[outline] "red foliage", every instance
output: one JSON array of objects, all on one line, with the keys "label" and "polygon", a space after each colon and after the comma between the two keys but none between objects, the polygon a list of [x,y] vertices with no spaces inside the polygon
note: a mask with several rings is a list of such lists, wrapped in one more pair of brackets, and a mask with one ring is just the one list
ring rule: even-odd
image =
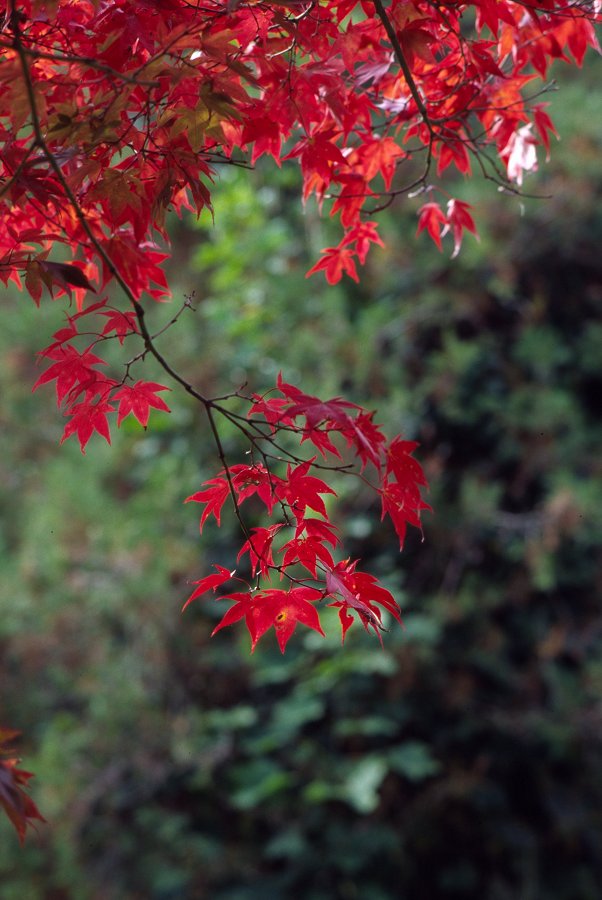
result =
[{"label": "red foliage", "polygon": [[31,826],[33,820],[45,821],[35,804],[28,795],[25,789],[32,774],[17,767],[19,759],[12,757],[13,751],[9,745],[19,733],[0,728],[0,804],[15,828],[20,842],[23,843],[27,828]]},{"label": "red foliage", "polygon": [[[446,195],[435,181],[450,166],[467,175],[474,159],[494,180],[521,185],[525,173],[536,169],[539,146],[549,153],[553,125],[533,86],[556,58],[582,65],[587,47],[598,47],[593,27],[598,7],[587,0],[550,0],[538,5],[514,0],[460,0],[443,4],[420,0],[314,0],[141,0],[6,0],[0,22],[0,280],[23,285],[38,306],[44,295],[75,297],[75,311],[39,356],[46,366],[34,388],[55,382],[57,401],[67,419],[63,440],[75,434],[83,451],[95,431],[109,442],[111,422],[132,415],[146,428],[151,410],[168,411],[161,384],[133,378],[129,369],[150,353],[168,375],[205,408],[223,470],[188,499],[202,504],[201,529],[212,514],[218,523],[228,498],[246,536],[238,558],[249,555],[251,578],[269,581],[226,596],[234,603],[215,630],[244,619],[253,644],[272,626],[283,651],[298,622],[322,634],[317,603],[326,598],[338,609],[344,637],[355,616],[380,638],[383,610],[399,621],[399,608],[389,593],[352,561],[333,561],[340,542],[329,516],[328,470],[356,467],[364,484],[375,491],[402,544],[408,523],[420,528],[424,474],[412,455],[415,445],[395,438],[389,443],[371,414],[340,398],[322,401],[279,379],[275,393],[251,399],[248,421],[186,382],[159,353],[144,321],[145,296],[160,302],[169,294],[163,270],[166,212],[187,209],[212,214],[211,187],[216,168],[247,156],[253,164],[260,156],[299,160],[305,200],[312,196],[341,222],[342,236],[312,268],[334,285],[346,274],[355,281],[372,245],[382,245],[372,215],[399,194],[426,193],[418,223],[440,249],[448,232],[458,253],[465,231],[476,232],[468,204]],[[8,760],[1,764],[0,798],[22,837],[28,820],[40,815],[22,790],[29,776]],[[251,449],[251,464],[228,464],[216,421],[221,415],[239,427]],[[138,345],[137,355],[115,376],[105,374],[101,345],[111,339]],[[253,496],[274,523],[249,529],[241,516],[240,505]],[[227,582],[233,573],[219,566],[216,573],[198,581],[188,603]],[[104,293],[111,282],[121,289],[121,300],[110,306]],[[290,578],[286,591],[268,586],[273,575]],[[303,457],[304,441],[312,444],[319,456]],[[298,437],[299,451],[288,451],[291,435]]]},{"label": "red foliage", "polygon": [[[272,525],[249,530],[237,558],[250,554],[251,576],[270,582],[273,576],[289,578],[291,585],[303,585],[304,594],[298,588],[258,590],[248,583],[246,593],[226,594],[220,599],[233,599],[236,605],[225,614],[216,631],[243,618],[251,634],[252,648],[273,623],[282,651],[298,620],[322,633],[316,606],[308,613],[307,601],[314,603],[328,597],[336,598],[328,605],[338,606],[344,638],[356,614],[366,629],[370,628],[379,636],[384,627],[380,605],[400,622],[400,610],[393,598],[372,576],[356,570],[357,562],[334,562],[333,553],[341,544],[323,495],[335,493],[322,479],[308,473],[317,461],[315,457],[296,464],[288,463],[282,477],[263,464],[233,465],[187,499],[202,504],[201,529],[211,514],[219,526],[223,504],[231,496],[239,519],[241,502],[256,493],[270,517],[278,517]],[[397,437],[389,443],[370,415],[356,405],[337,397],[323,402],[278,378],[277,389],[261,397],[255,395],[249,416],[253,436],[261,434],[268,440],[281,428],[294,429],[302,445],[307,440],[320,449],[325,466],[346,471],[343,454],[350,455],[363,472],[369,465],[377,480],[373,485],[363,474],[363,482],[382,497],[383,516],[389,514],[402,545],[408,523],[419,528],[421,510],[430,508],[421,498],[421,488],[428,486],[422,468],[412,455],[418,444]],[[185,606],[235,575],[220,566],[217,573],[201,580]],[[266,422],[268,431],[261,433],[261,422]],[[276,618],[285,609],[285,620]],[[311,590],[305,586],[307,580],[312,582]]]}]

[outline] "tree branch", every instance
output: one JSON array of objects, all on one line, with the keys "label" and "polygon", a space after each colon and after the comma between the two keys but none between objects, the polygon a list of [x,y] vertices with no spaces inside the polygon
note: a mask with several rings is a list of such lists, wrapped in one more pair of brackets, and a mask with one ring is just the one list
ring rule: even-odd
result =
[{"label": "tree branch", "polygon": [[431,137],[431,144],[436,135],[433,125],[440,120],[431,118],[424,102],[421,96],[396,32],[381,0],[372,0],[377,14],[383,25],[407,84],[409,90],[413,98]]}]

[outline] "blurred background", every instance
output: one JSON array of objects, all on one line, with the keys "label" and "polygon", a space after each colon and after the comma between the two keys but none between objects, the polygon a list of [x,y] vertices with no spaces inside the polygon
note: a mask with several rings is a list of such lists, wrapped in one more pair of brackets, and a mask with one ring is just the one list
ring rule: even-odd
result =
[{"label": "blurred background", "polygon": [[[450,192],[473,204],[482,240],[468,236],[457,260],[415,235],[418,200],[394,205],[379,217],[387,248],[373,252],[360,282],[327,287],[320,275],[306,281],[303,275],[335,234],[313,208],[301,209],[296,167],[223,171],[215,193],[216,222],[173,221],[174,258],[168,270],[176,307],[189,295],[197,312],[187,310],[159,344],[167,357],[207,394],[272,387],[278,373],[321,397],[340,395],[377,410],[388,431],[418,440],[435,514],[425,516],[424,542],[413,532],[402,555],[372,498],[346,478],[339,486],[338,520],[350,551],[402,602],[406,627],[386,633],[384,650],[356,624],[342,649],[336,626],[326,640],[300,627],[282,658],[272,632],[251,657],[244,627],[209,636],[223,609],[209,597],[180,614],[191,580],[204,577],[213,561],[232,568],[240,540],[232,515],[198,539],[198,510],[181,502],[219,468],[201,410],[174,390],[171,416],[153,413],[148,434],[128,419],[109,448],[94,437],[84,457],[72,441],[58,448],[63,425],[50,388],[30,394],[38,373],[34,355],[61,325],[66,305],[5,292],[0,348],[0,716],[5,725],[22,730],[23,765],[36,773],[31,792],[47,820],[21,849],[8,822],[0,817],[0,895],[3,900],[340,900],[598,900],[602,894],[602,482],[600,401],[602,396],[602,65],[592,58],[584,73],[557,72],[563,89],[549,100],[562,140],[526,188],[551,200],[504,196],[478,178],[449,184]],[[247,448],[226,428],[223,435],[232,462]],[[153,328],[167,322],[173,310],[163,305],[151,310]],[[138,377],[162,379],[149,362]]]}]

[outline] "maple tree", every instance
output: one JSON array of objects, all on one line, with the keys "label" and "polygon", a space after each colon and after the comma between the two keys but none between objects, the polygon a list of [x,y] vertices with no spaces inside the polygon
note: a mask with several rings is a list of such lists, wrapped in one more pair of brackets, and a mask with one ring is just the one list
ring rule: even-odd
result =
[{"label": "maple tree", "polygon": [[[595,2],[551,0],[535,4],[510,0],[390,0],[259,0],[82,0],[7,0],[0,37],[0,279],[23,286],[38,306],[44,296],[72,298],[65,322],[39,357],[45,367],[33,388],[54,384],[57,402],[66,419],[63,440],[76,436],[83,452],[95,432],[111,443],[111,426],[132,415],[146,428],[152,410],[169,411],[163,392],[178,385],[204,408],[222,469],[187,500],[201,505],[200,528],[212,515],[219,526],[224,505],[232,507],[245,537],[238,558],[247,577],[221,566],[198,582],[185,605],[229,585],[220,598],[232,602],[215,630],[244,619],[253,645],[272,627],[283,652],[298,623],[323,634],[319,612],[322,601],[337,608],[344,638],[354,619],[380,638],[389,616],[400,622],[400,609],[391,594],[343,553],[341,536],[330,519],[331,473],[356,474],[374,493],[403,546],[407,525],[419,528],[426,477],[413,454],[417,445],[398,436],[388,439],[371,413],[341,398],[321,400],[280,379],[267,394],[208,397],[175,370],[160,350],[160,332],[151,334],[145,316],[146,297],[161,302],[170,295],[161,264],[167,255],[167,212],[213,214],[211,186],[220,165],[253,165],[261,156],[300,161],[304,201],[313,198],[341,223],[340,243],[326,249],[307,275],[322,272],[330,284],[346,275],[355,281],[372,245],[381,245],[375,214],[400,195],[422,196],[417,225],[441,250],[449,234],[457,255],[465,232],[477,232],[469,204],[448,194],[439,179],[449,168],[469,176],[474,168],[506,190],[520,191],[525,173],[536,169],[538,147],[548,154],[554,129],[540,85],[554,59],[582,64],[587,47],[598,47],[593,25],[599,14]],[[249,450],[247,463],[227,459],[219,427],[223,420],[239,428]],[[170,381],[164,385],[137,377],[146,356],[154,356]],[[102,355],[104,343],[116,340],[124,349],[124,368],[111,371]],[[253,496],[265,510],[267,525],[250,528],[241,508]],[[36,813],[24,803],[17,827]],[[26,774],[12,767],[15,784],[25,784]],[[248,402],[247,417],[237,411],[240,400]]]}]

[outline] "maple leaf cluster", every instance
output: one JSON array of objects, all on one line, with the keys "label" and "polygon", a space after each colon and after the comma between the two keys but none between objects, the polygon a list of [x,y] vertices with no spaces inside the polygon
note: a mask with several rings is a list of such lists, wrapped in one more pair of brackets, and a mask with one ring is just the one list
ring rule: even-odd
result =
[{"label": "maple leaf cluster", "polygon": [[[421,465],[411,456],[418,444],[397,437],[389,443],[371,415],[353,403],[337,398],[325,401],[307,394],[279,377],[276,390],[253,398],[249,414],[255,449],[262,461],[232,465],[207,482],[186,500],[201,504],[200,532],[211,515],[220,526],[222,507],[231,497],[242,523],[240,508],[247,499],[255,496],[275,523],[250,529],[236,560],[247,557],[253,585],[223,566],[215,565],[216,572],[198,581],[185,606],[234,579],[246,587],[220,597],[234,602],[212,633],[244,619],[254,649],[259,639],[273,626],[282,652],[299,622],[323,635],[318,606],[324,601],[338,609],[343,639],[356,616],[365,628],[381,638],[384,611],[401,623],[400,607],[392,596],[374,577],[357,569],[358,561],[346,559],[335,562],[333,554],[341,547],[341,538],[330,519],[325,497],[336,492],[323,480],[310,472],[317,458],[288,462],[281,476],[267,466],[268,456],[261,448],[262,441],[272,445],[280,433],[294,433],[302,446],[307,441],[317,450],[327,470],[349,471],[342,454],[348,454],[359,466],[361,478],[380,498],[383,517],[390,516],[402,549],[408,523],[420,529],[420,512],[430,508],[421,497],[421,488],[428,486]],[[287,588],[272,587],[273,578],[290,582]],[[364,474],[369,466],[377,481],[373,485]],[[260,588],[261,580],[270,586]]]},{"label": "maple leaf cluster", "polygon": [[[121,424],[124,418],[132,414],[143,427],[147,427],[151,408],[169,413],[169,407],[158,394],[170,389],[161,384],[139,380],[131,384],[124,378],[120,381],[105,374],[101,368],[106,362],[92,351],[95,344],[114,334],[122,344],[126,335],[138,332],[134,311],[125,313],[109,308],[106,301],[102,301],[67,317],[67,326],[55,331],[53,343],[39,353],[40,359],[51,362],[33,386],[34,391],[42,385],[55,383],[57,404],[68,418],[61,442],[76,433],[82,452],[95,431],[111,443],[108,414],[117,411],[117,426]],[[95,313],[107,319],[100,333],[80,332],[80,323]],[[80,347],[75,343],[79,337]]]},{"label": "maple leaf cluster", "polygon": [[[339,398],[323,402],[280,380],[276,393],[251,398],[247,421],[191,385],[163,357],[145,323],[145,300],[163,301],[170,295],[164,273],[167,213],[212,212],[212,184],[220,165],[254,164],[261,156],[299,161],[305,201],[312,197],[338,219],[343,234],[307,274],[322,271],[330,284],[346,276],[356,280],[371,247],[382,244],[374,214],[398,195],[424,195],[417,225],[441,248],[450,234],[455,256],[467,231],[476,233],[470,205],[447,194],[437,180],[449,167],[469,176],[473,164],[499,183],[512,188],[537,167],[539,146],[548,154],[554,127],[535,85],[555,59],[582,64],[587,47],[599,48],[593,27],[600,14],[597,0],[549,0],[536,4],[514,0],[389,0],[141,0],[7,0],[0,15],[0,281],[24,287],[38,306],[44,295],[74,298],[74,307],[39,358],[46,367],[34,387],[55,383],[57,403],[66,417],[63,440],[75,435],[83,452],[94,432],[111,442],[111,424],[132,415],[146,428],[151,410],[166,412],[165,385],[135,377],[134,366],[151,354],[170,378],[204,407],[224,469],[190,499],[202,504],[201,526],[230,499],[246,536],[238,558],[247,557],[252,578],[266,581],[224,596],[234,602],[215,630],[244,619],[254,645],[272,626],[283,650],[299,622],[320,633],[319,603],[337,607],[344,637],[354,618],[380,637],[384,612],[399,620],[397,602],[355,561],[334,558],[341,542],[327,510],[333,489],[318,475],[332,467],[346,471],[345,457],[351,456],[366,484],[371,483],[402,544],[408,524],[419,527],[425,478],[408,441],[386,438],[369,413]],[[27,821],[40,816],[22,790],[29,776],[8,760],[0,766],[0,798],[22,837]],[[232,465],[226,460],[217,422],[220,415],[238,427],[251,445],[253,463]],[[118,373],[110,374],[101,350],[107,340],[143,344]],[[274,523],[248,529],[239,506],[254,495]],[[200,580],[188,602],[227,583],[233,573],[218,566],[216,573]],[[295,436],[316,454],[308,458],[281,448],[280,439]],[[277,575],[290,581],[286,591],[270,584]],[[121,300],[106,297],[110,286],[118,287]]]},{"label": "maple leaf cluster", "polygon": [[[143,297],[165,300],[168,288],[162,268],[168,210],[212,211],[211,188],[218,167],[271,155],[276,162],[298,159],[303,177],[303,197],[327,203],[344,230],[338,245],[327,248],[308,274],[321,271],[331,284],[346,275],[356,280],[371,246],[382,244],[373,213],[399,193],[426,192],[417,225],[441,248],[449,232],[457,255],[465,232],[477,233],[469,204],[447,195],[434,181],[450,166],[467,176],[475,159],[497,180],[521,184],[524,173],[537,167],[537,145],[548,151],[554,127],[532,84],[556,58],[581,64],[588,46],[597,47],[595,3],[551,0],[535,5],[507,0],[458,0],[443,7],[421,0],[314,0],[271,3],[254,0],[83,1],[7,0],[0,39],[0,280],[23,285],[38,305],[43,295],[74,295],[78,312],[40,355],[50,365],[36,384],[56,383],[57,401],[67,419],[63,437],[77,436],[83,450],[95,431],[110,442],[110,422],[132,414],[146,427],[150,408],[166,411],[161,385],[132,377],[129,365],[121,378],[104,373],[98,345],[111,336],[123,342],[138,333],[149,352],[157,355],[143,323]],[[101,294],[115,281],[122,291],[126,307],[117,309],[104,299],[86,304],[91,291]],[[78,329],[78,316],[87,315],[86,332],[95,336],[86,346]]]},{"label": "maple leaf cluster", "polygon": [[[441,6],[418,0],[342,0],[278,2],[203,0],[79,2],[69,0],[8,2],[1,42],[0,93],[1,185],[0,278],[24,283],[36,303],[45,289],[59,293],[74,290],[80,301],[93,280],[103,288],[118,272],[138,300],[145,293],[158,300],[168,293],[153,235],[165,236],[165,217],[168,209],[211,209],[211,184],[217,165],[245,158],[299,159],[305,196],[328,202],[345,231],[339,245],[327,249],[317,266],[332,283],[345,273],[355,279],[371,244],[381,242],[368,208],[386,194],[431,187],[431,166],[438,176],[450,167],[469,175],[473,160],[487,160],[482,151],[493,150],[499,161],[497,174],[521,184],[523,173],[536,167],[536,145],[548,148],[553,125],[542,102],[524,98],[536,75],[544,79],[553,59],[572,59],[580,66],[588,46],[596,47],[594,3],[551,0],[536,5],[508,0],[461,0]],[[439,246],[443,231],[452,231],[457,249],[464,229],[475,230],[465,205],[442,208],[431,198],[419,221]],[[66,245],[75,258],[68,263],[48,260],[57,244]]]}]

